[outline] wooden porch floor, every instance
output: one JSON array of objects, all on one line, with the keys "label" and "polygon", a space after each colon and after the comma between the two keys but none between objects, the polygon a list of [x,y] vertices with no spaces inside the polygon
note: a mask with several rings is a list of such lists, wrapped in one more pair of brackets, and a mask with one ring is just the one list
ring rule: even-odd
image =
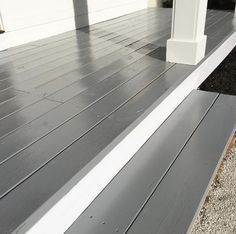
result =
[{"label": "wooden porch floor", "polygon": [[[165,51],[166,41],[170,36],[171,10],[156,8],[141,11],[79,30],[69,32],[5,51],[0,52],[0,233],[10,233],[20,228],[27,229],[48,209],[68,191],[74,183],[67,184],[76,175],[77,179],[83,177],[113,147],[152,110],[152,105],[165,97],[201,65],[194,66],[180,65],[165,62]],[[236,31],[236,22],[233,12],[209,11],[207,16],[206,31],[208,38],[206,59]]]}]

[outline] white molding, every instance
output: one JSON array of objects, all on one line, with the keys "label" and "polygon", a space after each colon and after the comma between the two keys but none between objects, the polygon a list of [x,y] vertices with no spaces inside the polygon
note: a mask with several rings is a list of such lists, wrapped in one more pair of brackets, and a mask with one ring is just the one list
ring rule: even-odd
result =
[{"label": "white molding", "polygon": [[172,38],[167,41],[167,59],[169,62],[187,64],[191,65],[195,65],[204,58],[205,54],[206,45],[207,37],[204,35],[200,41],[191,41],[177,40]]},{"label": "white molding", "polygon": [[150,114],[137,126],[114,148],[106,155],[104,159],[100,162],[87,174],[58,202],[26,233],[30,234],[39,234],[44,233],[57,234],[64,233],[76,219],[88,206],[126,164],[159,127],[174,110],[187,96],[191,91],[199,86],[230,52],[236,46],[236,31],[221,45],[215,50],[203,61],[198,66],[189,76],[180,81],[176,88],[174,88]]},{"label": "white molding", "polygon": [[203,59],[205,55],[206,43],[206,37],[204,34],[205,25],[207,8],[207,0],[174,0],[173,5],[172,24],[171,39],[168,40],[167,45],[167,61],[186,64],[194,65]]}]

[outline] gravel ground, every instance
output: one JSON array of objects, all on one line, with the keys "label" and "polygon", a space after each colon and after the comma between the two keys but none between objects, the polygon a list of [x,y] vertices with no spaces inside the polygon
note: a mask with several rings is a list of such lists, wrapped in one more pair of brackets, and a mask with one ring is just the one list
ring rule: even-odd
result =
[{"label": "gravel ground", "polygon": [[206,233],[213,234],[236,234],[236,134],[232,141],[220,167],[206,199],[202,209],[194,225],[193,229],[192,234],[202,234]]}]

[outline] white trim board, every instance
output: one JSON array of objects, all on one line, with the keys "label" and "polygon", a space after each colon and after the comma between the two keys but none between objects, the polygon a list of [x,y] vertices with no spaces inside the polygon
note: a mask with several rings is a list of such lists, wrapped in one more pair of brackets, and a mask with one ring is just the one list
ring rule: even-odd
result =
[{"label": "white trim board", "polygon": [[[224,59],[236,45],[236,32],[235,32],[226,40],[203,61],[198,66],[189,76],[180,81],[176,87],[169,91],[162,100],[146,118],[137,126],[116,146],[87,174],[58,202],[26,233],[31,234],[51,233],[52,234],[64,233],[79,216],[91,203],[97,196],[117,174],[159,127],[187,96],[192,90],[197,88]],[[18,233],[22,233],[20,229]]]},{"label": "white trim board", "polygon": [[4,31],[4,27],[2,19],[1,12],[0,13],[0,30],[3,31]]}]

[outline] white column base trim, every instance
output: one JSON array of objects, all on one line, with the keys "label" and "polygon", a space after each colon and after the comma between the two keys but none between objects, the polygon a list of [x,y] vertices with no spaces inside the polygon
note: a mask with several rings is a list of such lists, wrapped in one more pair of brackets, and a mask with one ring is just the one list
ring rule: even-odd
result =
[{"label": "white column base trim", "polygon": [[186,64],[195,65],[203,59],[205,55],[205,50],[206,46],[207,36],[204,35],[202,39],[198,41],[191,41],[177,40],[172,38],[167,41],[167,61],[175,63],[179,63]]}]

